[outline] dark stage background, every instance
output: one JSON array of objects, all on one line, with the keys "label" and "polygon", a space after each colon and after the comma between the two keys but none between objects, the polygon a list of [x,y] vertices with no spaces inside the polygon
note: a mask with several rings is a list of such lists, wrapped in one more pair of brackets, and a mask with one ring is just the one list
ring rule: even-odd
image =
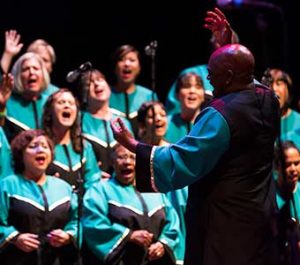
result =
[{"label": "dark stage background", "polygon": [[[144,48],[153,40],[157,40],[158,46],[156,57],[156,86],[160,99],[164,100],[167,92],[172,82],[183,68],[208,62],[209,50],[208,44],[210,35],[209,31],[203,28],[203,19],[206,11],[215,6],[215,1],[193,0],[187,0],[179,4],[174,1],[167,2],[157,1],[140,1],[136,3],[128,1],[93,1],[87,0],[76,3],[70,0],[32,1],[21,1],[9,0],[1,3],[0,28],[1,39],[0,47],[3,51],[5,29],[16,29],[21,35],[25,48],[32,41],[38,38],[44,38],[55,48],[57,59],[51,81],[59,86],[69,86],[65,81],[66,73],[86,61],[92,62],[93,66],[103,71],[110,80],[111,76],[110,55],[117,46],[128,43],[137,47],[142,52],[142,73],[137,83],[151,87],[151,60],[144,52]],[[257,60],[256,77],[260,79],[265,67],[280,67],[290,73],[294,82],[293,94],[295,99],[299,98],[299,37],[299,30],[295,29],[300,23],[296,7],[296,0],[248,1],[246,5],[244,0],[240,6],[236,5],[232,8],[224,7],[224,11],[233,27],[240,37],[240,42],[249,47],[253,52]]]}]

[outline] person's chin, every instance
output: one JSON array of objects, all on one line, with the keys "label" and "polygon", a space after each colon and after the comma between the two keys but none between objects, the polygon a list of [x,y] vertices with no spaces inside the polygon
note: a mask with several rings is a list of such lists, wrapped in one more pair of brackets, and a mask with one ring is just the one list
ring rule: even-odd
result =
[{"label": "person's chin", "polygon": [[60,122],[62,126],[68,128],[72,126],[74,124],[74,120],[61,120]]},{"label": "person's chin", "polygon": [[122,182],[126,185],[128,185],[132,183],[133,181],[133,177],[129,175],[123,175],[122,178],[123,181]]}]

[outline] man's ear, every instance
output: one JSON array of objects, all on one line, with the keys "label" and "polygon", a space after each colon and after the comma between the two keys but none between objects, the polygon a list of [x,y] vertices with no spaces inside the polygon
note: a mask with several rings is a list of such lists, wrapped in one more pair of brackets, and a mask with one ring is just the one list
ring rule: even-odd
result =
[{"label": "man's ear", "polygon": [[227,69],[226,74],[226,80],[225,83],[227,87],[230,83],[231,83],[234,76],[234,74],[232,70],[231,69]]}]

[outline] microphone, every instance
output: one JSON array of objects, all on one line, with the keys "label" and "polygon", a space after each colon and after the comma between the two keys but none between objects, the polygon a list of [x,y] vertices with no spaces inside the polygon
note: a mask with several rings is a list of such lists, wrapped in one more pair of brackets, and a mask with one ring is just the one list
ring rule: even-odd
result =
[{"label": "microphone", "polygon": [[158,47],[158,43],[155,39],[154,41],[150,42],[150,44],[145,47],[145,52],[147,56],[154,56],[157,48]]},{"label": "microphone", "polygon": [[69,72],[66,77],[66,81],[69,83],[71,83],[77,80],[78,77],[83,73],[91,69],[92,67],[92,66],[91,62],[87,61],[79,66],[78,68],[74,70]]}]

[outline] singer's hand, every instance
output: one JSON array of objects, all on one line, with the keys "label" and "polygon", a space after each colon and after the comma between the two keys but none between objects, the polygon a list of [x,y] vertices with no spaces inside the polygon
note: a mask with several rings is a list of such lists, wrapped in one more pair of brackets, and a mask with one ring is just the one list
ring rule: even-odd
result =
[{"label": "singer's hand", "polygon": [[121,118],[116,118],[111,121],[111,126],[113,133],[115,139],[122,145],[132,152],[135,153],[136,149],[136,147],[138,143],[130,132],[124,124]]},{"label": "singer's hand", "polygon": [[11,94],[14,82],[14,80],[12,74],[8,73],[9,74],[3,74],[1,83],[0,84],[0,111],[2,111],[5,109],[6,103],[9,98]]},{"label": "singer's hand", "polygon": [[5,52],[9,54],[11,54],[11,56],[16,56],[21,50],[23,46],[23,43],[20,42],[21,36],[22,35],[18,34],[16,30],[9,30],[5,32]]},{"label": "singer's hand", "polygon": [[143,247],[149,247],[153,239],[153,234],[149,232],[146,230],[136,230],[135,232],[134,230],[130,236],[129,241],[133,242],[134,243]]},{"label": "singer's hand", "polygon": [[1,64],[2,70],[6,73],[9,71],[11,63],[13,59],[21,50],[23,46],[23,44],[19,42],[21,37],[17,32],[16,30],[10,30],[5,32],[5,47],[2,56],[1,60]]},{"label": "singer's hand", "polygon": [[23,251],[29,253],[39,248],[40,243],[38,239],[38,235],[33,234],[29,233],[22,233],[18,235],[12,242],[16,247]]},{"label": "singer's hand", "polygon": [[160,258],[164,256],[165,252],[164,245],[160,242],[159,241],[150,245],[148,249],[148,257],[149,261],[155,260]]},{"label": "singer's hand", "polygon": [[53,230],[49,233],[47,235],[48,240],[50,245],[54,247],[61,247],[61,246],[69,244],[72,240],[72,237],[67,233],[61,229],[57,229]]},{"label": "singer's hand", "polygon": [[204,27],[210,30],[211,30],[212,33],[216,41],[217,45],[219,47],[232,43],[232,38],[233,32],[229,23],[226,18],[226,17],[223,12],[219,9],[215,7],[213,11],[208,11],[205,18],[205,22]]}]

